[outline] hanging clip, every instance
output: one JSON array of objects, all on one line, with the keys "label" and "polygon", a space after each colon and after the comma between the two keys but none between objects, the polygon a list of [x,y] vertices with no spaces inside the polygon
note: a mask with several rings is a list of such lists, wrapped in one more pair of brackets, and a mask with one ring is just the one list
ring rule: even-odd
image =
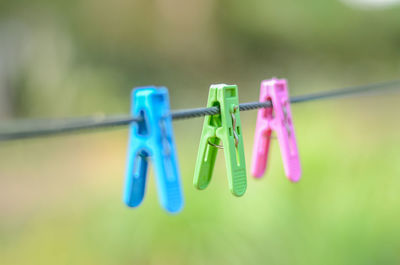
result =
[{"label": "hanging clip", "polygon": [[[205,117],[199,148],[195,170],[194,179],[194,186],[199,189],[205,189],[208,185],[211,179],[217,155],[218,149],[224,149],[229,186],[232,193],[237,196],[241,196],[245,193],[247,185],[246,174],[245,160],[241,126],[239,111],[238,92],[236,85],[217,84],[219,85],[211,85],[208,100],[207,107],[219,107],[221,113],[214,115]],[[223,146],[219,145],[222,140]]]},{"label": "hanging clip", "polygon": [[154,165],[158,192],[161,205],[170,213],[177,213],[183,208],[183,196],[182,192],[176,152],[171,118],[169,115],[170,110],[168,92],[167,88],[145,87],[133,90],[132,97],[131,116],[140,118],[140,121],[131,123],[130,128],[130,135],[124,197],[124,202],[130,207],[135,207],[141,204],[144,197],[149,160],[151,159]]},{"label": "hanging clip", "polygon": [[272,131],[275,130],[280,146],[285,173],[289,180],[295,182],[299,180],[301,175],[301,168],[292,117],[290,105],[290,100],[287,87],[287,83],[285,79],[275,79],[265,80],[261,83],[260,94],[260,102],[271,101],[273,106],[261,109],[258,112],[253,153],[252,170],[252,174],[258,178],[262,177],[265,171],[267,163]]}]

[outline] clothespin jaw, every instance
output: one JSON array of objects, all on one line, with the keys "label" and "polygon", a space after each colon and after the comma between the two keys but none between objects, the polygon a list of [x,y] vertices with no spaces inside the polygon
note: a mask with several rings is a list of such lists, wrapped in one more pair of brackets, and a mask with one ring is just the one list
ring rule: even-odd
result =
[{"label": "clothespin jaw", "polygon": [[128,157],[125,183],[124,202],[130,207],[137,207],[142,201],[145,193],[146,179],[148,169],[149,159],[154,164],[158,194],[160,202],[164,209],[171,213],[177,213],[183,208],[183,198],[174,137],[169,103],[168,90],[163,87],[144,87],[133,90],[132,97],[131,116],[140,118],[140,121],[131,123],[130,128],[130,137],[128,151]]},{"label": "clothespin jaw", "polygon": [[207,107],[219,107],[221,113],[214,115],[205,117],[199,148],[195,170],[194,179],[194,186],[200,190],[204,189],[209,185],[212,175],[218,150],[220,143],[222,140],[225,157],[229,186],[232,193],[237,196],[241,196],[245,193],[247,186],[245,159],[239,110],[238,90],[236,85],[217,84],[219,85],[211,85],[209,92]]},{"label": "clothespin jaw", "polygon": [[273,78],[269,80],[265,80],[261,83],[260,96],[260,102],[271,101],[272,106],[268,108],[259,109],[257,120],[253,153],[252,168],[252,174],[257,178],[262,177],[266,169],[271,138],[272,131],[275,131],[280,145],[281,152],[285,173],[289,180],[295,182],[299,180],[301,175],[301,168],[295,133],[290,105],[290,100],[286,80]]}]

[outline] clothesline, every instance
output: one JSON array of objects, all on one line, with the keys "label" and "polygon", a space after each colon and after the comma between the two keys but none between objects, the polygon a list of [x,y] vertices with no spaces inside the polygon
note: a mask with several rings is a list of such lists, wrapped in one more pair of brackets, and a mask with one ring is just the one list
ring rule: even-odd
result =
[{"label": "clothesline", "polygon": [[[111,127],[126,126],[133,122],[138,122],[140,118],[127,115],[118,115],[112,116],[96,115],[98,116],[61,119],[43,120],[33,119],[8,121],[3,124],[0,123],[0,141],[23,139],[27,138],[42,137],[75,132],[86,130],[91,130]],[[368,93],[381,93],[399,89],[400,87],[400,80],[391,81],[344,88],[325,92],[314,93],[291,97],[289,101],[293,104],[318,100],[355,96]],[[173,120],[193,118],[209,115],[214,115],[219,113],[219,107],[208,107],[204,108],[196,108],[171,111],[170,114]],[[255,102],[243,103],[239,105],[240,111],[245,111],[268,107],[272,106],[270,101],[264,102]]]},{"label": "clothesline", "polygon": [[219,84],[210,86],[207,107],[170,111],[168,90],[164,87],[144,87],[135,89],[131,96],[131,115],[76,118],[48,120],[35,120],[13,121],[6,125],[0,125],[0,140],[4,141],[53,135],[118,126],[130,125],[127,164],[125,180],[124,203],[130,207],[138,207],[144,199],[148,166],[151,161],[154,167],[160,203],[167,212],[176,213],[182,210],[184,203],[181,181],[173,129],[172,120],[186,119],[205,116],[194,173],[194,186],[200,190],[206,189],[211,180],[218,150],[223,149],[230,192],[237,197],[244,195],[247,188],[247,174],[240,116],[241,111],[258,109],[257,121],[255,132],[251,172],[254,177],[259,178],[263,176],[266,168],[272,132],[274,131],[279,142],[285,174],[290,181],[297,182],[301,176],[300,160],[290,104],[326,99],[354,96],[369,93],[381,93],[400,88],[400,80],[367,85],[290,97],[286,79],[273,79],[261,81],[260,96],[258,101],[239,104],[238,87],[234,85]]}]

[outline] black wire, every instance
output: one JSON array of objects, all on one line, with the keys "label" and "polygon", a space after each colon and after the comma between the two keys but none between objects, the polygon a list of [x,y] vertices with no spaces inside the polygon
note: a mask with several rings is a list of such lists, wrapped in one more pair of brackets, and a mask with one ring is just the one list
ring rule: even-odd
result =
[{"label": "black wire", "polygon": [[[316,93],[301,96],[291,97],[290,101],[292,104],[311,101],[322,99],[335,98],[348,97],[353,95],[360,94],[386,92],[392,90],[400,88],[400,80],[395,80],[393,81],[384,82],[378,83],[365,85],[361,86],[357,86],[340,89],[332,91]],[[378,90],[379,87],[382,90]]]},{"label": "black wire", "polygon": [[176,120],[183,119],[193,118],[200,117],[208,115],[214,115],[220,113],[219,107],[208,107],[204,108],[198,108],[182,110],[174,111],[171,112],[171,117]]},{"label": "black wire", "polygon": [[[138,122],[140,119],[136,117],[132,117],[128,115],[122,115],[118,116],[101,116],[53,120],[29,120],[7,123],[3,124],[0,128],[0,141],[12,140],[45,136],[61,134],[99,128],[114,127],[128,125],[133,122]],[[291,97],[290,101],[292,104],[330,98],[337,98],[344,97],[371,92],[379,92],[388,91],[388,89],[398,89],[400,86],[400,80],[393,81],[346,88],[327,92],[314,93],[295,97]],[[218,114],[220,111],[218,107],[209,107],[207,108],[200,108],[172,111],[171,118],[175,120],[186,119]],[[269,100],[265,102],[255,102],[243,103],[239,105],[240,111],[245,111],[269,107],[273,106]]]},{"label": "black wire", "polygon": [[10,130],[3,129],[0,133],[0,141],[14,140],[28,138],[41,137],[85,130],[91,129],[113,127],[128,125],[133,122],[139,122],[138,118],[128,116],[124,116],[103,117],[88,117],[77,120],[73,118],[61,120],[42,120],[38,121],[32,120],[22,122]]}]

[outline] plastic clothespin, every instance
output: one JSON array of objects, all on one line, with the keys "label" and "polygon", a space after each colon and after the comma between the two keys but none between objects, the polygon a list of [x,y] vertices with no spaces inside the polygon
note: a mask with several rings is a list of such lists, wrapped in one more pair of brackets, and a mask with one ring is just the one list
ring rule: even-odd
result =
[{"label": "plastic clothespin", "polygon": [[269,100],[272,102],[272,106],[268,108],[259,109],[257,120],[253,153],[252,170],[252,174],[258,178],[262,177],[266,168],[271,138],[272,131],[275,131],[280,145],[281,152],[285,173],[289,180],[295,182],[299,180],[301,175],[301,168],[295,133],[290,105],[290,101],[286,79],[272,79],[262,81],[260,91],[260,102],[264,102]]},{"label": "plastic clothespin", "polygon": [[[217,84],[219,85],[211,85],[208,100],[207,107],[219,107],[220,111],[219,114],[205,117],[199,148],[195,170],[194,179],[194,186],[199,189],[205,189],[208,185],[211,179],[217,155],[218,149],[224,149],[229,186],[232,193],[237,196],[241,196],[245,193],[247,186],[245,159],[239,110],[238,90],[236,85]],[[223,146],[219,146],[222,140]]]},{"label": "plastic clothespin", "polygon": [[140,118],[141,120],[130,125],[130,135],[124,197],[124,202],[130,207],[135,207],[141,204],[144,197],[149,160],[151,159],[154,165],[159,199],[162,206],[170,213],[177,213],[183,208],[183,195],[182,191],[172,124],[170,113],[168,90],[163,87],[144,87],[133,89],[132,96],[131,116]]}]

